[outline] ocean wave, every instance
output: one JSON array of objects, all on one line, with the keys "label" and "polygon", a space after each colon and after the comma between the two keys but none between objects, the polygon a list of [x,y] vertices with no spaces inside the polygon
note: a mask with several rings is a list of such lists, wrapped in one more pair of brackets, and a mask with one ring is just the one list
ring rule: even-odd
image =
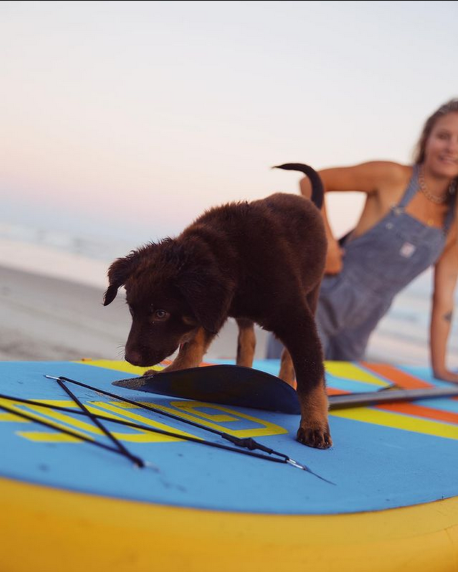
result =
[{"label": "ocean wave", "polygon": [[111,238],[80,235],[78,236],[48,228],[34,228],[18,225],[13,225],[6,223],[0,223],[0,238],[34,244],[101,261],[109,262],[115,258],[126,254],[133,248],[133,244],[128,244],[124,241]]}]

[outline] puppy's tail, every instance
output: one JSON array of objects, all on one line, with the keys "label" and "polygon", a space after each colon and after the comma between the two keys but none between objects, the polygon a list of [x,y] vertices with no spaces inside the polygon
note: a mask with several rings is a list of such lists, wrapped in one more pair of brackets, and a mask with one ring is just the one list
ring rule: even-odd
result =
[{"label": "puppy's tail", "polygon": [[303,173],[310,179],[312,186],[312,192],[311,201],[320,209],[322,208],[323,202],[324,191],[322,182],[320,177],[316,171],[311,167],[305,164],[297,163],[287,163],[273,167],[278,169],[288,170],[299,171]]}]

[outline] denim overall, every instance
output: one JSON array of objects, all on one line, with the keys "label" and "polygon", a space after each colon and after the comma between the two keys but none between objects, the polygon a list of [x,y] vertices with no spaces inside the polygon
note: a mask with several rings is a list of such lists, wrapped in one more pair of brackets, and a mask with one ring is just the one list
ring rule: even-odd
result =
[{"label": "denim overall", "polygon": [[405,212],[405,208],[418,191],[419,166],[415,164],[411,179],[402,199],[382,220],[362,235],[353,239],[349,236],[343,246],[345,250],[343,271],[335,276],[326,276],[322,282],[316,320],[326,359],[355,361],[362,359],[371,333],[390,307],[395,296],[424,271],[438,260],[445,245],[446,235],[453,221],[453,205],[447,213],[443,229],[426,225]]},{"label": "denim overall", "polygon": [[[447,233],[453,221],[453,204],[446,215],[443,229],[426,225],[405,212],[405,208],[418,191],[419,166],[415,164],[410,182],[399,204],[393,207],[389,213],[373,227],[359,237],[352,239],[350,235],[343,244],[345,251],[343,269],[338,275],[323,277],[316,315],[317,328],[327,360],[357,361],[363,358],[370,335],[390,307],[395,296],[425,270],[436,262],[443,250]],[[267,358],[279,358],[283,345],[271,335],[268,342]]]}]

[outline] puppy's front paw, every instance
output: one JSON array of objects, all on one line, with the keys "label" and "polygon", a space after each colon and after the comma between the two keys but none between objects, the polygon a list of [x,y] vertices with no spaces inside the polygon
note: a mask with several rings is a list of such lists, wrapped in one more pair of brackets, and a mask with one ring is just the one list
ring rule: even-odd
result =
[{"label": "puppy's front paw", "polygon": [[141,375],[146,376],[150,376],[155,375],[159,373],[160,373],[160,371],[152,369],[146,371]]},{"label": "puppy's front paw", "polygon": [[321,449],[326,449],[332,446],[332,441],[328,425],[324,428],[314,427],[307,427],[301,425],[298,430],[297,435],[297,440],[301,443],[310,447]]}]

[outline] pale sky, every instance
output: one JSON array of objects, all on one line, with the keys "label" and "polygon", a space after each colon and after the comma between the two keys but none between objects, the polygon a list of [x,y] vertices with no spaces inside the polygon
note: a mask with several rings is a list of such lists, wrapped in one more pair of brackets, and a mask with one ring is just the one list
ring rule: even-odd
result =
[{"label": "pale sky", "polygon": [[[78,234],[108,234],[132,239],[132,243],[176,234],[207,208],[230,201],[258,199],[276,191],[298,192],[299,174],[271,170],[270,166],[285,162],[305,162],[317,168],[381,159],[408,163],[425,119],[440,105],[458,94],[456,57],[458,52],[458,2],[39,2],[4,2],[0,2],[0,67],[2,86],[0,93],[0,222],[63,230]],[[352,195],[332,199],[331,217],[338,235],[353,224],[361,203]]]}]

